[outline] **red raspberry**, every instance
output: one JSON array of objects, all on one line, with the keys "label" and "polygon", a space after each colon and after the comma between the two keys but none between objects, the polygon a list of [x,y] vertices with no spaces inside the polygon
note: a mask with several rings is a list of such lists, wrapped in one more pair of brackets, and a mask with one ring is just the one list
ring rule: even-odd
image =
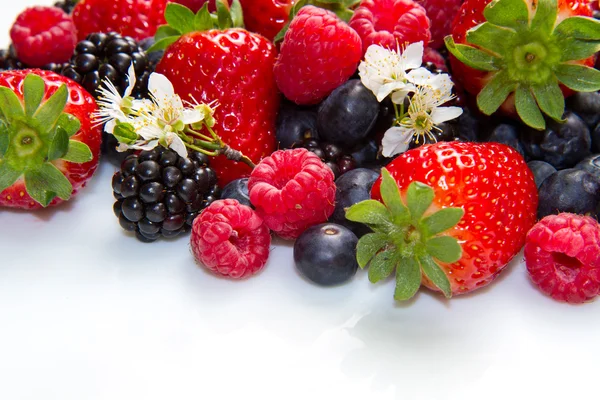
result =
[{"label": "red raspberry", "polygon": [[567,213],[556,215],[551,215],[544,218],[533,227],[528,233],[524,250],[526,265],[532,280],[543,292],[556,300],[571,303],[581,303],[600,295],[600,226],[596,220],[590,217]]},{"label": "red raspberry", "polygon": [[191,248],[195,258],[210,270],[217,274],[237,279],[244,278],[257,273],[265,266],[269,255],[271,239],[268,227],[255,211],[233,199],[226,199],[213,202],[210,206],[203,210],[193,223],[191,237]]},{"label": "red raspberry", "polygon": [[429,46],[435,49],[441,49],[444,45],[444,37],[451,34],[452,27],[452,23],[464,0],[420,0],[419,3],[426,9],[427,16],[430,20],[431,38],[431,42]]},{"label": "red raspberry", "polygon": [[336,189],[333,172],[320,159],[317,155],[303,148],[291,150],[282,150],[274,152],[271,156],[264,159],[252,172],[248,184],[251,203],[255,206],[258,214],[263,217],[268,227],[282,238],[290,240],[296,239],[301,233],[309,227],[327,221],[334,209]]},{"label": "red raspberry", "polygon": [[312,6],[305,6],[298,13],[291,23],[282,43],[279,58],[274,67],[274,71],[278,87],[288,99],[302,105],[316,104],[347,80],[354,74],[362,56],[361,49],[361,41],[357,33],[330,11]]},{"label": "red raspberry", "polygon": [[77,42],[76,30],[72,18],[61,9],[56,7],[35,6],[27,9],[18,16],[11,29],[10,33],[18,58],[24,63],[32,67],[41,67],[50,63],[65,63],[71,58]]},{"label": "red raspberry", "polygon": [[79,40],[84,40],[89,34],[97,32],[116,32],[124,36],[129,36],[137,40],[141,40],[154,35],[158,27],[165,23],[164,14],[167,0],[81,0],[73,10],[73,19],[77,28]]},{"label": "red raspberry", "polygon": [[421,42],[427,45],[431,39],[430,22],[423,7],[412,0],[362,0],[350,21],[350,26],[356,30],[362,40],[363,55],[371,44],[377,44],[392,49],[412,43]]}]

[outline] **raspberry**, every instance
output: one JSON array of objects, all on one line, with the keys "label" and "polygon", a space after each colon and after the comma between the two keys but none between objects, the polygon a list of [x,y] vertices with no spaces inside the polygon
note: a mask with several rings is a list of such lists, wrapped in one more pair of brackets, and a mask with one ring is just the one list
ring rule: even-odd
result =
[{"label": "raspberry", "polygon": [[335,193],[336,189],[333,172],[320,159],[317,155],[305,149],[301,149],[275,151],[271,156],[264,159],[253,171],[248,183],[251,201],[259,215],[263,217],[268,227],[284,239],[292,240],[296,238],[309,227],[326,221],[333,212],[335,203]]},{"label": "raspberry", "polygon": [[597,221],[590,217],[567,213],[547,216],[537,223],[528,233],[524,250],[526,265],[532,280],[543,292],[556,300],[571,303],[582,303],[595,297],[600,294],[600,226]]},{"label": "raspberry", "polygon": [[71,17],[60,8],[36,6],[27,9],[18,16],[11,29],[10,33],[18,58],[24,63],[32,67],[41,67],[50,63],[63,63],[71,59],[77,40],[75,26]]},{"label": "raspberry", "polygon": [[194,220],[191,237],[191,248],[195,258],[216,274],[239,279],[255,274],[264,267],[268,259],[271,240],[269,229],[255,211],[233,199],[216,200],[208,207]]},{"label": "raspberry", "polygon": [[452,29],[452,22],[464,0],[420,0],[419,3],[426,9],[427,16],[430,20],[431,38],[431,42],[429,46],[435,49],[443,48],[444,44],[444,37],[450,34]]},{"label": "raspberry", "polygon": [[282,44],[279,58],[274,67],[275,77],[279,88],[288,99],[302,105],[316,104],[347,80],[354,74],[362,55],[360,38],[357,33],[330,11],[312,6],[304,6],[290,24],[289,29],[286,33]]},{"label": "raspberry", "polygon": [[371,44],[377,44],[388,48],[395,49],[399,46],[404,46],[411,43],[422,42],[427,45],[431,39],[430,22],[423,7],[412,0],[362,0],[350,21],[350,25],[358,33],[362,40],[363,55]]}]

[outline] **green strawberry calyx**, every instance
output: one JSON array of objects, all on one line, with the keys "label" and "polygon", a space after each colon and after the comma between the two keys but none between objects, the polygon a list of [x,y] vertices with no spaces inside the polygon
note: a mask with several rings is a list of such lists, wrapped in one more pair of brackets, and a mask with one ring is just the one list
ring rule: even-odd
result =
[{"label": "green strawberry calyx", "polygon": [[537,0],[537,7],[529,8],[525,0],[492,0],[484,10],[485,22],[469,30],[466,37],[467,44],[456,44],[451,36],[445,37],[446,47],[458,60],[470,67],[492,73],[491,78],[477,96],[478,107],[485,115],[491,115],[500,107],[512,92],[515,96],[515,105],[517,113],[524,123],[538,130],[546,128],[543,113],[557,121],[562,121],[565,103],[560,84],[575,91],[588,92],[600,90],[600,71],[574,62],[590,57],[600,50],[600,21],[587,17],[575,16],[559,20],[557,0]]},{"label": "green strawberry calyx", "polygon": [[223,30],[237,27],[244,28],[243,12],[239,0],[233,0],[230,7],[226,0],[216,0],[216,12],[211,14],[208,10],[208,2],[195,14],[189,8],[177,3],[168,3],[165,12],[165,17],[167,24],[159,27],[155,35],[155,44],[149,48],[148,52],[163,50],[175,42],[183,35],[188,33],[219,29]]},{"label": "green strawberry calyx", "polygon": [[93,159],[92,152],[86,144],[70,138],[79,132],[81,125],[80,121],[74,116],[64,112],[68,99],[68,89],[64,83],[55,93],[44,102],[45,84],[42,78],[34,74],[28,74],[23,83],[23,101],[8,87],[0,86],[0,193],[23,177],[27,192],[31,198],[46,208],[56,196],[66,201],[70,198],[73,189],[69,180],[56,166],[56,162],[86,163]]},{"label": "green strawberry calyx", "polygon": [[346,210],[346,219],[365,224],[374,231],[360,238],[357,247],[357,262],[362,269],[369,264],[368,276],[371,282],[375,283],[390,276],[396,269],[396,287],[394,296],[396,300],[407,300],[413,297],[421,285],[421,281],[423,274],[449,299],[452,295],[450,281],[438,263],[454,263],[462,258],[462,248],[457,239],[444,233],[459,223],[464,214],[464,209],[455,207],[444,208],[434,213],[426,213],[434,201],[434,189],[420,182],[414,182],[409,185],[406,192],[406,204],[402,199],[398,185],[385,167],[382,171],[382,178],[380,191],[383,203],[376,200],[367,200],[356,204]]}]

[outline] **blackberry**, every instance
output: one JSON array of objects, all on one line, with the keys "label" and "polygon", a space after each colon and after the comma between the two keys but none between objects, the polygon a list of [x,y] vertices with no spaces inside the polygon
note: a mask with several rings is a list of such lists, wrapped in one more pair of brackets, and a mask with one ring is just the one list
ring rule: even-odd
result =
[{"label": "blackberry", "polygon": [[54,3],[54,7],[60,8],[68,14],[71,14],[72,12],[79,0],[61,0]]},{"label": "blackberry", "polygon": [[336,179],[345,173],[356,168],[356,162],[352,156],[352,155],[345,153],[341,148],[334,144],[319,141],[313,138],[308,138],[303,141],[299,147],[305,148],[319,156],[324,163],[332,169]]},{"label": "blackberry", "polygon": [[[0,49],[0,71],[29,69],[27,68],[31,68],[25,64],[17,57],[16,52],[13,45],[11,44],[8,49]],[[48,70],[60,74],[65,65],[65,64],[50,63],[38,69]]]},{"label": "blackberry", "polygon": [[123,229],[135,233],[136,237],[143,242],[152,242],[161,237],[169,238],[188,231],[199,212],[221,196],[215,172],[208,166],[208,157],[200,153],[190,153],[189,158],[182,158],[173,151],[159,146],[152,150],[139,152],[139,155],[129,155],[123,163],[120,170],[114,174],[112,181],[113,193],[116,200],[113,209]]}]

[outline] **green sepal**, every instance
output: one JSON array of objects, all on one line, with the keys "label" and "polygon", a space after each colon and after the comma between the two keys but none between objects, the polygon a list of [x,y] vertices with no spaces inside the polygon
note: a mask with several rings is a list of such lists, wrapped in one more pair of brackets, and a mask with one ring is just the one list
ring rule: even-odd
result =
[{"label": "green sepal", "polygon": [[194,18],[194,29],[198,31],[203,31],[208,30],[213,28],[215,23],[208,9],[208,2],[203,5],[203,6],[196,14]]},{"label": "green sepal", "polygon": [[4,121],[0,119],[0,159],[3,158],[8,150],[10,142],[10,131],[8,127]]},{"label": "green sepal", "polygon": [[510,94],[515,90],[517,85],[509,80],[505,71],[500,71],[494,75],[494,76],[480,92],[477,97],[477,103],[479,108],[484,114],[489,115],[493,114],[504,102]]},{"label": "green sepal", "polygon": [[553,32],[556,37],[567,37],[579,40],[588,41],[600,41],[600,21],[593,18],[577,16],[567,18],[560,22]]},{"label": "green sepal", "polygon": [[346,210],[346,219],[352,221],[370,225],[377,225],[389,223],[391,222],[391,215],[388,209],[381,203],[375,200],[366,200],[352,206]]},{"label": "green sepal", "polygon": [[147,51],[148,53],[152,53],[152,52],[164,50],[172,44],[176,42],[180,37],[181,36],[170,36],[161,39],[155,42]]},{"label": "green sepal", "polygon": [[529,10],[526,4],[523,0],[502,0],[498,1],[492,1],[486,6],[483,13],[486,20],[493,24],[505,27],[509,27],[518,30],[525,28],[529,25]]},{"label": "green sepal", "polygon": [[500,61],[497,57],[471,46],[462,44],[456,44],[451,35],[445,37],[445,43],[448,50],[451,53],[460,61],[466,65],[472,68],[485,71],[496,71],[499,69],[498,65]]},{"label": "green sepal", "polygon": [[28,117],[32,117],[38,109],[41,103],[45,93],[45,84],[43,79],[37,75],[33,74],[28,74],[25,79],[23,85],[23,91],[25,107],[25,112]]},{"label": "green sepal", "polygon": [[16,119],[23,118],[25,115],[21,101],[13,91],[7,87],[0,86],[0,109],[7,123],[10,124]]},{"label": "green sepal", "polygon": [[472,29],[467,32],[467,42],[486,49],[494,53],[499,56],[506,51],[507,44],[513,41],[518,35],[515,31],[497,26],[487,22],[485,22]]},{"label": "green sepal", "polygon": [[62,113],[58,119],[56,125],[56,129],[60,128],[64,129],[68,136],[71,137],[78,133],[81,127],[80,121],[74,116],[70,114],[66,113]]},{"label": "green sepal", "polygon": [[55,130],[55,132],[50,141],[49,146],[48,155],[47,160],[52,161],[61,158],[67,153],[69,146],[69,137],[67,133],[63,128],[60,127]]},{"label": "green sepal", "polygon": [[462,255],[462,248],[456,238],[448,236],[440,236],[429,239],[426,243],[426,249],[428,254],[438,260],[445,263],[454,263],[461,259]]},{"label": "green sepal", "polygon": [[54,126],[63,112],[68,100],[68,90],[66,85],[62,84],[56,92],[48,99],[43,103],[35,113],[33,117],[41,128],[45,129],[48,133]]},{"label": "green sepal", "polygon": [[407,206],[411,216],[413,223],[417,223],[432,203],[434,198],[434,192],[432,188],[420,182],[412,182],[408,187],[406,196],[407,200]]},{"label": "green sepal", "polygon": [[539,130],[545,129],[545,121],[541,112],[529,87],[519,86],[515,93],[515,106],[517,113],[524,123],[533,128]]},{"label": "green sepal", "polygon": [[425,218],[420,222],[420,226],[425,237],[428,238],[444,232],[458,224],[464,215],[464,209],[456,207],[452,207],[450,208],[444,208]]},{"label": "green sepal", "polygon": [[358,264],[361,269],[365,267],[378,252],[387,245],[388,241],[387,235],[380,233],[370,233],[361,237],[358,242],[356,251]]},{"label": "green sepal", "polygon": [[44,207],[48,206],[55,196],[67,201],[70,197],[72,192],[72,186],[68,179],[51,163],[44,163],[38,168],[25,171],[24,177],[27,193],[36,201]]},{"label": "green sepal", "polygon": [[535,10],[535,14],[531,22],[530,29],[531,31],[535,31],[544,36],[550,36],[554,29],[558,13],[557,0],[538,0]]},{"label": "green sepal", "polygon": [[[157,31],[154,37],[155,41],[156,42],[160,41],[165,38],[170,37],[177,37],[181,34],[178,30],[174,28],[169,25],[161,25],[157,30]],[[211,25],[212,27],[212,22]]]},{"label": "green sepal", "polygon": [[372,283],[376,283],[390,276],[393,271],[397,261],[397,257],[395,252],[391,249],[389,250],[383,251],[376,254],[371,261],[369,265],[368,275],[369,279]]},{"label": "green sepal", "polygon": [[565,105],[564,97],[560,88],[556,81],[552,81],[542,85],[532,85],[532,91],[537,103],[542,111],[556,121],[560,122],[564,122],[563,116]]},{"label": "green sepal", "polygon": [[227,29],[233,27],[233,20],[231,17],[227,3],[224,2],[227,0],[216,0],[215,2],[216,6],[219,25],[222,29]]},{"label": "green sepal", "polygon": [[117,123],[113,131],[113,135],[119,143],[123,143],[129,145],[133,144],[138,140],[138,135],[134,126],[130,124],[126,123]]},{"label": "green sepal", "polygon": [[187,7],[177,3],[169,3],[166,8],[164,16],[166,21],[168,25],[175,30],[181,35],[194,31],[194,24],[195,14]]},{"label": "green sepal", "polygon": [[4,191],[4,190],[12,185],[22,176],[22,172],[16,170],[7,163],[7,162],[0,160],[0,193]]},{"label": "green sepal", "polygon": [[395,300],[404,301],[413,297],[420,288],[422,279],[422,271],[419,263],[413,256],[408,258],[402,258],[399,262],[396,268],[396,283],[394,296]]},{"label": "green sepal", "polygon": [[583,92],[591,92],[600,90],[600,71],[583,65],[565,64],[561,64],[556,67],[554,71],[559,81],[567,87],[573,90]]},{"label": "green sepal", "polygon": [[393,224],[403,224],[410,221],[410,213],[408,209],[402,201],[399,189],[395,181],[387,169],[383,167],[382,172],[382,179],[380,188],[380,192],[384,203],[392,215]]},{"label": "green sepal", "polygon": [[93,155],[88,145],[85,144],[85,143],[74,140],[69,140],[68,147],[68,151],[61,159],[69,162],[76,163],[80,164],[92,161],[93,159]]},{"label": "green sepal", "polygon": [[425,255],[418,258],[421,265],[422,270],[425,275],[437,288],[441,290],[445,297],[449,298],[452,296],[451,285],[447,276],[438,264],[434,261],[432,257],[428,255]]},{"label": "green sepal", "polygon": [[556,42],[562,50],[560,56],[560,62],[576,61],[585,59],[600,51],[600,41],[588,41],[571,38],[557,38]]},{"label": "green sepal", "polygon": [[243,15],[243,10],[241,4],[239,0],[233,0],[231,5],[229,9],[234,27],[245,27]]}]

